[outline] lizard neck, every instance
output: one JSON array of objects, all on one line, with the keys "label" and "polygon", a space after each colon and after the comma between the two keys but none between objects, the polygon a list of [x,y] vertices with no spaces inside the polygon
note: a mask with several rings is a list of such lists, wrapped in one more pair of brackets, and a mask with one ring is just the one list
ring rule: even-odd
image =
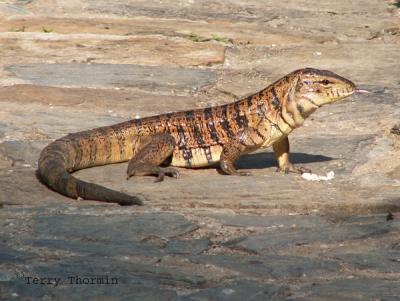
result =
[{"label": "lizard neck", "polygon": [[275,124],[279,127],[283,134],[287,135],[294,129],[303,125],[305,119],[315,111],[319,107],[305,98],[300,98],[296,97],[296,92],[297,78],[289,75],[268,86],[263,92],[263,96],[260,100],[264,104],[265,117],[273,124]]}]

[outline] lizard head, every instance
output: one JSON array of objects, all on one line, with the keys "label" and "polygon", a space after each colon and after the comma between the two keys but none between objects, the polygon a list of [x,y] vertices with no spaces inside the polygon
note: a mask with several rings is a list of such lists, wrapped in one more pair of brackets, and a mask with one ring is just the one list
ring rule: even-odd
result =
[{"label": "lizard head", "polygon": [[283,114],[286,121],[292,127],[296,127],[302,124],[305,118],[307,117],[317,109],[323,105],[336,102],[349,96],[357,92],[366,92],[368,91],[358,89],[353,82],[330,71],[308,68],[297,70],[288,75],[281,83],[293,82],[294,84],[289,89],[288,94],[289,100],[295,100],[286,103]]},{"label": "lizard head", "polygon": [[298,77],[295,94],[297,99],[301,98],[309,100],[313,104],[319,107],[325,104],[333,103],[349,96],[356,92],[366,92],[362,90],[358,90],[353,82],[330,71],[326,70],[321,70],[309,68],[305,68],[294,72]]}]

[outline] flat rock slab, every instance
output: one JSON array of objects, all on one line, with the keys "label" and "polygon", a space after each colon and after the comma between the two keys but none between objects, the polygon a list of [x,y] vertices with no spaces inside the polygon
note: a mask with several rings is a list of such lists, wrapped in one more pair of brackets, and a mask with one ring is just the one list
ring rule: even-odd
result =
[{"label": "flat rock slab", "polygon": [[163,213],[145,213],[137,216],[127,215],[107,215],[103,216],[73,215],[60,215],[40,216],[35,219],[34,229],[36,233],[35,237],[58,237],[88,239],[93,240],[114,242],[121,239],[120,233],[124,233],[124,237],[134,240],[140,240],[149,236],[166,237],[173,237],[187,233],[196,230],[198,226],[189,221],[182,216],[177,214]]},{"label": "flat rock slab", "polygon": [[173,254],[199,254],[207,250],[211,243],[210,239],[204,238],[203,239],[185,240],[172,240],[167,243],[165,247],[165,251],[168,253]]},{"label": "flat rock slab", "polygon": [[225,283],[215,287],[210,288],[179,298],[179,301],[198,301],[202,300],[225,301],[239,301],[248,300],[257,301],[268,300],[273,301],[286,300],[286,297],[290,291],[285,287],[281,287],[276,285],[263,283],[251,280],[237,280],[231,282]]},{"label": "flat rock slab", "polygon": [[0,143],[0,156],[7,159],[12,162],[12,166],[18,165],[22,165],[27,167],[36,165],[38,156],[40,152],[47,144],[42,142],[36,141],[20,141],[10,140],[12,141],[7,141]]},{"label": "flat rock slab", "polygon": [[294,256],[280,256],[276,255],[260,256],[248,256],[206,255],[201,255],[199,256],[191,256],[190,259],[195,262],[200,262],[204,264],[210,264],[239,272],[247,276],[256,277],[263,279],[269,278],[280,279],[290,279],[306,277],[308,278],[319,276],[323,274],[333,273],[339,269],[339,263],[333,260],[315,259],[311,259],[306,257]]},{"label": "flat rock slab", "polygon": [[[31,110],[37,113],[43,110],[50,111],[61,109],[66,113],[65,107],[78,109],[89,110],[93,113],[106,112],[109,114],[114,112],[123,115],[134,117],[137,115],[142,116],[170,111],[174,111],[197,108],[216,102],[222,102],[221,98],[200,97],[191,95],[155,94],[150,91],[142,91],[126,89],[120,89],[74,88],[42,86],[27,84],[21,84],[10,86],[0,86],[0,101],[9,105],[14,104],[23,105],[38,105],[37,110]],[[0,130],[7,125],[3,121],[0,125]],[[101,116],[96,116],[96,119],[101,118]],[[156,108],[153,103],[157,103]],[[59,119],[63,119],[60,115]]]},{"label": "flat rock slab", "polygon": [[28,83],[47,86],[103,87],[136,88],[154,91],[154,90],[170,92],[172,90],[191,90],[216,83],[216,75],[215,71],[209,70],[177,68],[144,66],[138,65],[110,64],[28,64],[24,65],[9,65],[5,69]]},{"label": "flat rock slab", "polygon": [[325,301],[347,300],[351,301],[374,300],[372,299],[379,300],[398,301],[400,294],[400,281],[393,281],[377,279],[340,279],[335,281],[320,285],[316,285],[303,289],[308,295],[304,298],[291,298],[287,301],[303,301],[307,300],[314,301],[327,300]]},{"label": "flat rock slab", "polygon": [[[0,294],[4,300],[12,300],[18,297],[23,300],[49,300],[50,297],[51,300],[72,301],[79,301],[83,299],[92,300],[122,300],[145,301],[161,300],[170,301],[177,300],[178,297],[175,291],[168,289],[164,289],[153,286],[137,285],[133,284],[127,285],[116,284],[94,285],[90,284],[86,285],[72,285],[61,287],[56,287],[52,284],[48,285],[41,285],[27,284],[27,280],[23,279],[18,279],[7,282],[0,283]],[[68,278],[64,281],[68,283]]]},{"label": "flat rock slab", "polygon": [[[98,49],[91,45],[99,43],[87,41],[101,38],[107,40],[114,40],[113,47],[106,47],[101,44],[99,48],[107,52],[103,55],[95,55],[96,63],[105,59],[113,59],[109,54],[119,50],[130,51],[123,45],[127,43],[118,44],[118,40],[126,40],[141,41],[143,45],[131,45],[131,47],[137,49],[139,53],[129,52],[135,55],[125,55],[117,60],[128,61],[141,61],[150,64],[161,63],[169,65],[175,63],[182,65],[203,65],[219,63],[223,63],[225,47],[229,47],[233,45],[248,44],[268,46],[275,45],[283,47],[312,43],[321,39],[320,35],[306,35],[289,31],[283,32],[272,27],[260,27],[256,23],[216,20],[205,20],[171,19],[162,19],[155,17],[120,18],[116,17],[100,18],[91,17],[87,18],[26,16],[0,20],[0,31],[7,31],[0,38],[9,39],[16,36],[15,32],[22,29],[29,34],[17,35],[32,39],[32,45],[40,46],[40,42],[34,41],[32,37],[44,40],[54,40],[63,38],[60,34],[68,34],[64,40],[69,36],[78,38],[80,32],[86,32],[85,48],[75,46],[73,42],[64,41],[78,58],[93,53],[98,53]],[[53,52],[52,47],[43,47],[42,50],[51,52],[60,60],[70,58],[71,54],[60,49],[60,53]],[[6,55],[6,49],[25,50],[29,44],[25,42],[18,45],[9,46],[3,50]],[[52,34],[43,33],[43,24],[52,30]],[[0,60],[6,61],[14,59],[8,55]],[[163,47],[156,47],[157,40],[164,43]],[[26,53],[29,59],[34,60],[36,56]],[[330,40],[330,36],[321,40]],[[172,49],[175,53],[170,55]],[[54,46],[53,42],[48,46]],[[46,46],[46,42],[41,45]]]},{"label": "flat rock slab", "polygon": [[32,13],[28,10],[24,8],[20,5],[16,5],[5,3],[1,3],[0,6],[0,15],[6,17],[10,16],[11,15],[31,15]]},{"label": "flat rock slab", "polygon": [[[52,264],[40,265],[34,266],[32,271],[40,275],[46,275],[49,277],[61,277],[63,281],[62,285],[67,286],[71,285],[69,276],[81,275],[81,278],[88,277],[104,276],[108,275],[109,278],[117,278],[119,283],[123,285],[141,285],[145,286],[158,285],[177,285],[190,288],[203,287],[206,283],[206,279],[202,276],[192,272],[191,274],[180,271],[178,267],[163,267],[153,263],[148,264],[101,257],[87,256],[79,257]],[[72,284],[76,284],[79,279],[74,279]]]},{"label": "flat rock slab", "polygon": [[209,215],[218,221],[218,222],[228,226],[245,227],[255,227],[278,228],[297,227],[306,228],[310,228],[317,227],[326,226],[330,224],[327,219],[320,216],[310,215],[302,215],[280,216],[273,216],[241,215],[214,214]]},{"label": "flat rock slab", "polygon": [[15,263],[20,262],[18,263],[24,262],[34,257],[34,254],[23,251],[20,251],[5,245],[1,244],[0,247],[0,266],[1,264],[10,263]]},{"label": "flat rock slab", "polygon": [[254,2],[249,6],[247,2],[235,1],[228,3],[217,3],[210,0],[201,3],[187,1],[178,6],[172,5],[173,1],[164,1],[160,3],[157,1],[141,1],[132,5],[121,0],[116,1],[112,5],[106,1],[97,1],[91,0],[87,7],[88,11],[97,13],[121,15],[130,17],[140,15],[155,17],[156,16],[166,18],[185,18],[194,20],[201,19],[223,19],[228,20],[253,22],[257,21],[262,22],[268,21],[274,16],[281,15],[293,17],[298,16],[305,17],[317,13],[325,12],[328,17],[328,12],[342,13],[355,12],[363,12],[373,10],[377,13],[385,12],[382,6],[377,0],[369,2],[364,8],[362,1],[356,1],[345,8],[339,4],[334,4],[330,5],[326,3],[322,4],[318,1],[302,1],[298,4],[287,5],[277,2],[266,4],[264,3]]},{"label": "flat rock slab", "polygon": [[197,225],[177,214],[159,213],[144,213],[139,215],[124,214],[118,215],[96,216],[68,214],[60,215],[40,216],[34,219],[33,223],[34,239],[27,237],[23,239],[24,246],[43,247],[56,251],[60,250],[83,254],[90,254],[94,256],[134,256],[159,257],[168,254],[177,254],[200,253],[206,249],[210,243],[208,239],[190,240],[178,240],[173,237],[184,235],[198,229]]},{"label": "flat rock slab", "polygon": [[382,222],[374,224],[370,224],[356,225],[358,224],[324,226],[313,228],[314,229],[300,228],[286,229],[281,231],[279,230],[269,233],[247,237],[246,239],[237,243],[233,240],[232,244],[226,243],[232,247],[239,248],[258,253],[263,251],[296,245],[305,245],[315,243],[335,243],[347,240],[358,239],[383,235],[392,231],[397,232],[399,231],[399,223],[393,225],[383,220]]},{"label": "flat rock slab", "polygon": [[[360,44],[355,42],[351,40],[345,43],[325,43],[312,46],[291,47],[277,51],[264,49],[258,49],[259,53],[257,55],[253,49],[247,53],[243,52],[239,53],[233,48],[227,49],[226,56],[226,60],[239,67],[244,68],[254,67],[258,66],[258,69],[272,78],[277,78],[299,68],[312,67],[331,70],[351,79],[358,84],[368,84],[392,86],[398,86],[387,75],[387,70],[393,67],[398,70],[400,65],[397,52],[398,46],[397,42],[381,44],[370,43],[366,48],[360,47]],[[281,69],[277,72],[278,68],[270,67],[279,65]],[[258,57],[256,62],[251,58]],[[370,65],[364,63],[370,61]],[[369,71],[373,68],[374,72]],[[243,59],[245,55],[247,59]]]},{"label": "flat rock slab", "polygon": [[147,256],[159,257],[163,256],[167,253],[163,249],[165,244],[161,241],[155,239],[155,242],[151,242],[130,240],[130,237],[123,236],[120,240],[112,242],[112,244],[108,241],[99,241],[87,239],[81,239],[77,238],[73,239],[27,239],[23,241],[24,246],[27,247],[46,248],[52,252],[61,251],[66,251],[84,255],[101,256]]},{"label": "flat rock slab", "polygon": [[16,37],[20,38],[21,34],[10,33],[6,35],[0,35],[0,43],[5,44],[0,51],[0,64],[44,63],[43,56],[47,57],[45,62],[56,63],[107,63],[147,65],[156,66],[210,66],[214,64],[220,64],[224,62],[225,46],[220,43],[203,43],[197,44],[185,38],[170,38],[157,35],[142,37],[132,37],[108,35],[103,36],[83,34],[69,35],[38,33],[26,33],[22,35],[26,38],[15,43]]},{"label": "flat rock slab", "polygon": [[388,251],[376,252],[354,253],[335,254],[335,258],[344,262],[349,265],[361,270],[373,270],[378,271],[384,273],[400,273],[400,250],[392,250]]}]

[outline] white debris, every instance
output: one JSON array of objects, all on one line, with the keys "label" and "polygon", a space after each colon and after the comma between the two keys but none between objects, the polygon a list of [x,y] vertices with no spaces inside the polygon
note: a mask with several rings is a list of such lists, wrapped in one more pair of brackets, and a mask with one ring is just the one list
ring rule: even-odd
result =
[{"label": "white debris", "polygon": [[222,290],[223,294],[228,295],[230,295],[234,293],[235,291],[235,290],[228,288],[226,288]]},{"label": "white debris", "polygon": [[326,176],[320,176],[316,174],[310,173],[303,173],[302,176],[305,179],[309,181],[328,181],[334,179],[334,171],[331,171],[327,173]]}]

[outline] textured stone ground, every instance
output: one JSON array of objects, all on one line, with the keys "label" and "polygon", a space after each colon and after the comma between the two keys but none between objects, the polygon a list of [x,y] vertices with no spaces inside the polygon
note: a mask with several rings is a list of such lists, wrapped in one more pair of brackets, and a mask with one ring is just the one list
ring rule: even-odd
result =
[{"label": "textured stone ground", "polygon": [[[0,300],[348,300],[400,300],[400,216],[397,212],[400,208],[400,136],[389,130],[400,122],[400,2],[379,0],[333,1],[251,1],[171,0],[155,1],[9,0],[0,4]],[[309,182],[299,176],[276,174],[273,154],[268,150],[244,156],[237,165],[242,169],[251,170],[254,177],[224,177],[214,169],[182,170],[182,177],[155,184],[152,178],[125,179],[126,163],[79,171],[77,177],[130,193],[143,193],[150,201],[142,207],[128,208],[86,201],[79,203],[56,194],[38,182],[35,176],[39,152],[49,142],[68,133],[159,113],[224,103],[255,92],[288,72],[301,67],[326,68],[345,76],[374,93],[354,97],[342,103],[322,108],[291,136],[292,160],[320,174],[333,170],[336,178],[327,182]],[[387,220],[387,211],[394,212],[393,220]]]}]

